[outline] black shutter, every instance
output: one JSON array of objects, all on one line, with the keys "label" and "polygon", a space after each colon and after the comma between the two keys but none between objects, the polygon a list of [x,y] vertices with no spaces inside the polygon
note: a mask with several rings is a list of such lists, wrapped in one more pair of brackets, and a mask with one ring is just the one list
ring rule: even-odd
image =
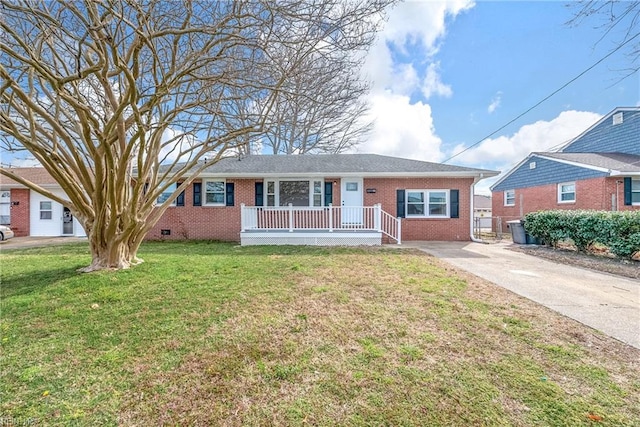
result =
[{"label": "black shutter", "polygon": [[324,185],[325,185],[324,206],[330,206],[328,205],[332,203],[333,182],[331,181],[325,181]]},{"label": "black shutter", "polygon": [[459,190],[455,189],[451,189],[453,190],[450,190],[450,218],[459,218]]},{"label": "black shutter", "polygon": [[400,218],[404,218],[405,216],[405,191],[404,189],[401,189],[397,190],[397,217]]},{"label": "black shutter", "polygon": [[234,206],[234,183],[226,183],[226,206]]},{"label": "black shutter", "polygon": [[262,182],[256,182],[255,185],[255,206],[263,206],[264,204],[264,199],[263,195],[264,187],[264,183]]},{"label": "black shutter", "polygon": [[201,206],[202,204],[201,197],[202,183],[193,183],[193,206]]},{"label": "black shutter", "polygon": [[624,180],[624,205],[628,206],[632,205],[632,181],[631,177],[625,177]]},{"label": "black shutter", "polygon": [[[176,206],[185,206],[185,192],[184,190],[177,196],[176,201]],[[182,183],[178,182],[177,184],[178,188]]]}]

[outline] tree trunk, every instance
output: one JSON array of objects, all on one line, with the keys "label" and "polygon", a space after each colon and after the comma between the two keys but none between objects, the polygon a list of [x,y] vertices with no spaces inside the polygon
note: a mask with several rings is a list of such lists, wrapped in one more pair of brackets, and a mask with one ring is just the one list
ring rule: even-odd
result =
[{"label": "tree trunk", "polygon": [[134,265],[140,264],[144,261],[136,256],[140,243],[133,239],[121,239],[105,240],[98,235],[89,235],[89,242],[92,255],[92,261],[90,265],[79,269],[78,272],[90,272],[100,270],[114,270],[127,269]]}]

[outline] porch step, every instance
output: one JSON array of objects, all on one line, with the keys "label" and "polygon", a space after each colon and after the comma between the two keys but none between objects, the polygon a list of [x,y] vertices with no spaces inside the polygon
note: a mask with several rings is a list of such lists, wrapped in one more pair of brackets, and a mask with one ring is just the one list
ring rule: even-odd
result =
[{"label": "porch step", "polygon": [[260,245],[294,245],[317,246],[377,246],[382,244],[382,233],[378,232],[354,230],[345,232],[339,231],[330,232],[324,231],[304,231],[298,230],[291,232],[252,230],[241,232],[241,246]]}]

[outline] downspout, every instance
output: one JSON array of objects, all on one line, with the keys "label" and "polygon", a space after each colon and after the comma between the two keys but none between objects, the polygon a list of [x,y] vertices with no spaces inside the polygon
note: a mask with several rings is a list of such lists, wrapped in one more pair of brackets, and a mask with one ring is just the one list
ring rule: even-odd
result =
[{"label": "downspout", "polygon": [[473,230],[474,228],[474,190],[475,184],[483,178],[483,174],[481,172],[480,176],[474,178],[474,180],[470,187],[470,237],[471,241],[479,243],[485,243],[480,239],[475,238]]}]

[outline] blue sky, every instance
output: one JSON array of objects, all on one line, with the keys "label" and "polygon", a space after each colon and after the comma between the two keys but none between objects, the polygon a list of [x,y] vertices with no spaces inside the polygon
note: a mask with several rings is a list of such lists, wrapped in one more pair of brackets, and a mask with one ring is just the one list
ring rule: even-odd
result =
[{"label": "blue sky", "polygon": [[[594,28],[602,23],[595,19],[573,27],[567,24],[577,10],[576,3],[568,1],[517,1],[423,0],[402,2],[392,9],[376,43],[369,52],[363,73],[372,82],[370,119],[375,123],[372,135],[358,147],[356,151],[441,162],[487,136],[575,77],[614,49],[622,38],[621,31],[614,31],[603,38],[603,30]],[[621,81],[630,62],[625,49],[619,51],[534,110],[476,146],[453,159],[448,163],[496,170],[505,172],[532,151],[543,151],[563,143],[578,135],[615,107],[640,105],[640,72]],[[495,179],[482,181],[476,188],[477,193],[486,194]]]},{"label": "blue sky", "polygon": [[[393,9],[376,45],[369,54],[364,73],[375,82],[371,97],[374,126],[373,136],[356,150],[433,161],[442,161],[493,132],[575,77],[614,49],[622,38],[621,32],[613,32],[604,38],[602,29],[594,28],[602,22],[596,19],[575,27],[567,24],[578,9],[567,2],[549,1],[523,2],[519,1],[471,2],[461,0],[452,2],[421,1],[405,2]],[[532,151],[543,151],[575,137],[615,107],[640,105],[640,76],[638,72],[625,79],[624,69],[630,66],[627,50],[622,49],[531,112],[472,149],[448,163],[500,170],[506,170]],[[495,179],[478,185],[478,191],[484,194]]]}]

